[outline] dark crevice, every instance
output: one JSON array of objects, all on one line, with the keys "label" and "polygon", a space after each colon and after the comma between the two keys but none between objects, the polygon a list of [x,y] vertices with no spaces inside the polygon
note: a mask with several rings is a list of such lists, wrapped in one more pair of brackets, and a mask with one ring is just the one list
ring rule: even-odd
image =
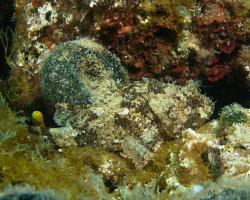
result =
[{"label": "dark crevice", "polygon": [[[1,0],[0,3],[0,30],[2,33],[6,33],[9,44],[8,47],[8,51],[10,50],[12,38],[13,34],[12,34],[15,28],[15,21],[13,17],[15,8],[14,5],[15,1],[13,0]],[[2,79],[4,80],[8,78],[10,71],[10,66],[7,64],[5,59],[3,58],[5,57],[4,44],[3,45],[0,41],[0,80]]]},{"label": "dark crevice", "polygon": [[115,190],[116,188],[117,190],[117,187],[115,183],[110,179],[104,177],[104,184],[108,189],[109,193],[113,193]]},{"label": "dark crevice", "polygon": [[212,118],[217,118],[222,108],[227,105],[231,104],[235,102],[238,103],[247,108],[250,108],[250,89],[247,78],[247,74],[240,68],[234,67],[236,68],[232,68],[230,73],[221,80],[214,83],[204,81],[201,88],[202,93],[203,93],[210,97],[215,103],[215,110],[213,115]]},{"label": "dark crevice", "polygon": [[159,28],[154,34],[155,37],[159,39],[164,40],[168,42],[173,43],[177,41],[177,33],[175,31],[164,28]]}]

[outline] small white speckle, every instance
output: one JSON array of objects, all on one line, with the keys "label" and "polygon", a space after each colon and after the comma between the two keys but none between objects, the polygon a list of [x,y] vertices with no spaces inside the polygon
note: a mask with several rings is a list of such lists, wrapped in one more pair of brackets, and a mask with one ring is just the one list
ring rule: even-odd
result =
[{"label": "small white speckle", "polygon": [[102,107],[98,107],[93,110],[93,112],[98,116],[102,116],[100,115],[104,114],[105,111],[104,110]]},{"label": "small white speckle", "polygon": [[89,5],[91,8],[96,5],[96,2],[92,0],[91,1]]},{"label": "small white speckle", "polygon": [[112,142],[112,144],[120,144],[122,142],[118,139],[113,139]]},{"label": "small white speckle", "polygon": [[201,192],[204,188],[203,186],[199,185],[193,185],[192,187],[192,191],[193,193],[197,193]]},{"label": "small white speckle", "polygon": [[127,115],[129,113],[129,109],[128,108],[124,108],[121,112],[117,113],[120,115]]},{"label": "small white speckle", "polygon": [[196,136],[197,135],[196,131],[191,128],[187,128],[189,129],[186,129],[187,133],[191,136]]},{"label": "small white speckle", "polygon": [[213,131],[217,131],[219,128],[220,127],[219,124],[218,120],[216,120],[212,122],[212,127]]},{"label": "small white speckle", "polygon": [[250,72],[250,66],[248,65],[243,68],[248,72]]},{"label": "small white speckle", "polygon": [[70,24],[73,20],[73,15],[71,14],[67,15],[68,16],[64,15],[66,24]]},{"label": "small white speckle", "polygon": [[208,117],[207,113],[206,113],[202,107],[201,106],[198,110],[201,118],[203,119],[207,119]]}]

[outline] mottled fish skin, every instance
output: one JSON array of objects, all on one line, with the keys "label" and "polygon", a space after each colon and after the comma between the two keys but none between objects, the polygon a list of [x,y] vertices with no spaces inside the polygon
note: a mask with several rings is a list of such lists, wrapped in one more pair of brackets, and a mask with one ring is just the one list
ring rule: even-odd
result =
[{"label": "mottled fish skin", "polygon": [[[64,130],[71,130],[68,127],[75,129],[65,134],[65,141],[72,137],[72,133],[78,133],[74,141],[80,146],[90,145],[93,146],[101,146],[111,151],[118,153],[127,159],[132,161],[137,168],[144,168],[153,158],[155,153],[164,141],[180,137],[183,130],[189,127],[196,128],[200,127],[213,112],[213,102],[199,92],[197,83],[191,81],[184,87],[151,80],[134,82],[126,85],[119,90],[116,90],[108,95],[89,105],[77,105],[61,103],[56,104],[56,111],[54,117],[54,121],[59,125],[65,127]],[[54,133],[53,135],[55,141],[61,140]],[[197,99],[197,104],[191,104],[192,99]],[[113,91],[111,87],[106,89]]]}]

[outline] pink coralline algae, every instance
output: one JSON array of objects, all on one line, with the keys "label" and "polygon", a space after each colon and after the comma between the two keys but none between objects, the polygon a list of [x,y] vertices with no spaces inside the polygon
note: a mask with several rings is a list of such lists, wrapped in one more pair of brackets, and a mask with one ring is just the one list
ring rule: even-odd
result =
[{"label": "pink coralline algae", "polygon": [[217,64],[212,67],[206,68],[205,71],[207,76],[207,80],[211,82],[215,82],[221,79],[228,73],[229,69],[229,67],[227,65],[223,65]]}]

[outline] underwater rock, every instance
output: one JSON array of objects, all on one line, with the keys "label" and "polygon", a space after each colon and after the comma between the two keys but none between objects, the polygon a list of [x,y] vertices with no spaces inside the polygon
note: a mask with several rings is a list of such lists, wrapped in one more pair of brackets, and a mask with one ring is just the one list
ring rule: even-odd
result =
[{"label": "underwater rock", "polygon": [[233,104],[223,107],[223,108],[220,114],[220,125],[223,126],[230,126],[234,124],[235,123],[239,123],[246,122],[247,120],[247,116],[246,109],[245,109],[240,105],[236,103],[233,103]]},{"label": "underwater rock", "polygon": [[230,200],[228,199],[246,200],[250,198],[249,182],[249,178],[237,177],[222,177],[220,178],[214,182],[208,182],[205,184],[198,185],[194,185],[186,190],[185,192],[176,193],[168,197],[172,200],[212,200],[210,199],[217,200]]},{"label": "underwater rock", "polygon": [[78,134],[72,127],[68,126],[69,127],[54,128],[50,128],[50,133],[55,141],[60,147],[75,146],[76,144],[75,140],[74,139]]},{"label": "underwater rock", "polygon": [[183,145],[180,151],[179,157],[180,159],[180,165],[182,169],[182,178],[184,174],[188,174],[187,179],[190,180],[190,177],[198,178],[199,176],[205,178],[204,176],[216,178],[220,176],[249,176],[250,168],[249,164],[250,160],[249,149],[250,151],[250,139],[249,135],[250,127],[250,113],[249,109],[244,108],[237,104],[232,104],[223,108],[219,120],[214,120],[204,125],[197,130],[187,129],[182,134]]},{"label": "underwater rock", "polygon": [[18,185],[12,186],[7,187],[4,191],[0,192],[0,200],[15,200],[13,199],[19,200],[23,199],[24,200],[62,200],[64,199],[58,196],[51,190],[40,191],[36,191],[31,187],[27,185],[23,184],[24,185]]},{"label": "underwater rock", "polygon": [[[249,86],[250,84],[250,46],[244,45],[243,45],[239,51],[235,63],[237,65],[244,69],[245,72],[247,76],[247,82]],[[246,26],[249,27],[249,25]],[[250,20],[249,21],[250,23]]]},{"label": "underwater rock", "polygon": [[95,42],[84,37],[83,39],[67,42],[55,48],[45,59],[42,65],[40,73],[40,78],[41,94],[45,101],[52,105],[59,103],[84,104],[92,103],[97,99],[107,95],[107,91],[114,89],[128,81],[127,75],[118,58],[113,54],[108,51],[102,46]]},{"label": "underwater rock", "polygon": [[217,178],[222,172],[222,163],[220,155],[219,142],[214,133],[208,132],[197,132],[189,128],[182,132],[183,137],[182,140],[183,144],[178,155],[180,164],[180,176],[183,183],[197,183],[206,181],[212,178]]},{"label": "underwater rock", "polygon": [[249,173],[250,169],[249,165],[250,159],[249,151],[250,149],[250,138],[249,134],[250,128],[250,110],[243,107],[235,103],[228,106],[225,106],[222,110],[217,129],[217,134],[220,138],[220,141],[223,145],[220,147],[221,151],[221,158],[223,163],[223,167],[225,171],[224,173],[229,176],[233,176],[241,174],[245,174]]},{"label": "underwater rock", "polygon": [[[116,151],[133,162],[136,167],[144,167],[153,157],[155,152],[160,146],[164,140],[172,139],[180,136],[182,130],[189,127],[196,128],[200,127],[212,113],[213,109],[213,102],[199,92],[197,84],[191,81],[184,87],[156,81],[146,81],[142,82],[134,82],[129,84],[114,92],[110,92],[110,95],[91,104],[87,105],[79,105],[60,103],[56,105],[56,111],[54,116],[54,120],[59,126],[66,127],[71,127],[79,133],[75,138],[76,143],[80,146],[88,145],[101,146],[112,151]],[[55,142],[57,140],[56,135],[54,135]],[[55,129],[50,129],[51,134]]]}]

